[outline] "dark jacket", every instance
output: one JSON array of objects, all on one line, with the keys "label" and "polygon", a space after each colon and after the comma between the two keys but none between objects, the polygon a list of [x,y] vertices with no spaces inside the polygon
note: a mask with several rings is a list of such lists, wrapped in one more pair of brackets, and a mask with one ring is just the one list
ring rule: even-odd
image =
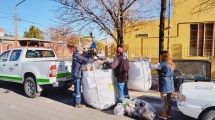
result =
[{"label": "dark jacket", "polygon": [[161,69],[159,71],[158,69],[159,81],[159,92],[166,93],[172,93],[174,90],[174,85],[173,76],[173,72],[170,68],[168,64],[165,62],[160,62]]},{"label": "dark jacket", "polygon": [[129,63],[127,58],[121,54],[122,55],[117,56],[117,58],[111,63],[110,64],[111,68],[114,69],[115,77],[117,78],[117,82],[122,82],[120,83],[128,81],[128,77]]},{"label": "dark jacket", "polygon": [[81,69],[81,65],[86,64],[89,62],[95,61],[91,58],[87,58],[81,55],[77,52],[76,51],[73,55],[72,68],[72,78],[74,79],[78,79],[82,78],[81,71],[82,73]]}]

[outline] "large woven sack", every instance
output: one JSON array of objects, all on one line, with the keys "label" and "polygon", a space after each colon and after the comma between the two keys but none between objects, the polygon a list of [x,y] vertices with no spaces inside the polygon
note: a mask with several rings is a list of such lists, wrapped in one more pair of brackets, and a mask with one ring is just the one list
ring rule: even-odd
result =
[{"label": "large woven sack", "polygon": [[149,66],[149,60],[142,60],[144,61],[133,62],[129,62],[129,73],[128,77],[129,75],[128,85],[128,89],[132,90],[141,91],[147,91],[151,88],[152,84],[151,70]]},{"label": "large woven sack", "polygon": [[107,109],[111,107],[116,104],[116,93],[114,79],[113,72],[111,69],[107,69],[107,70],[86,71],[83,72],[83,76],[82,80],[83,84],[83,94],[85,102],[89,105],[97,109],[102,110]]}]

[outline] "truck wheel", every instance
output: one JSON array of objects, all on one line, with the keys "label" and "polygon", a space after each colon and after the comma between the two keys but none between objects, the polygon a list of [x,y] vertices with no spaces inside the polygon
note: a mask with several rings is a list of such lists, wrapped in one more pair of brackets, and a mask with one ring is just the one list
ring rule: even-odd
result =
[{"label": "truck wheel", "polygon": [[201,120],[214,120],[215,118],[215,110],[211,110],[207,112],[203,115],[203,119]]},{"label": "truck wheel", "polygon": [[24,82],[24,90],[26,95],[31,98],[35,98],[40,96],[41,92],[37,92],[36,88],[36,84],[33,78],[31,77],[27,77]]}]

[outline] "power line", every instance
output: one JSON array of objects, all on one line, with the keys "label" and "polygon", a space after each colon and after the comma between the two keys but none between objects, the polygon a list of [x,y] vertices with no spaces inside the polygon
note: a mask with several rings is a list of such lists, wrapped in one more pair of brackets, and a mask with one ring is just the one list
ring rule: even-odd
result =
[{"label": "power line", "polygon": [[[24,13],[26,15],[26,13],[25,12],[20,12],[17,10],[17,16],[27,17],[30,18],[30,17],[38,18],[37,16],[32,16],[33,15],[23,16]],[[12,13],[8,13],[14,15],[14,10],[11,10],[11,9],[4,9],[4,8],[0,8],[0,9],[2,9],[2,10],[11,11]],[[1,13],[9,14],[5,12],[1,12]],[[41,16],[39,18],[41,18]],[[29,17],[29,16],[31,16]],[[22,14],[22,15],[21,15]],[[45,18],[44,19],[45,19]],[[39,20],[39,19],[38,19]]]},{"label": "power line", "polygon": [[0,13],[8,15],[8,14],[13,15],[15,14],[3,12],[0,11]]},{"label": "power line", "polygon": [[[22,18],[20,18],[19,16],[18,21],[22,21],[30,23],[41,26],[42,27],[46,28],[47,26],[44,25],[36,22],[32,21]],[[0,16],[0,18],[6,18],[4,19],[14,20],[13,17],[10,17]]]},{"label": "power line", "polygon": [[[30,23],[41,26],[42,27],[46,28],[47,26],[44,25],[36,22],[32,21],[22,18],[20,18],[19,16],[18,21],[22,21]],[[4,19],[14,20],[13,17],[0,16],[0,18],[6,18]]]},{"label": "power line", "polygon": [[[17,11],[17,16],[19,16],[25,19],[27,18],[28,20],[27,21],[29,21],[30,18],[32,22],[33,21],[37,21],[43,19],[48,19],[46,18],[42,18],[40,17],[42,16],[39,17],[31,15],[26,16],[26,14],[25,12],[21,12]],[[12,11],[12,12],[15,10],[7,9],[0,8],[0,9],[8,11]],[[7,14],[9,14],[5,12],[0,12],[0,13]],[[14,13],[9,13],[10,14],[14,16]],[[31,17],[35,18],[36,18],[36,19],[31,19],[33,18]],[[38,18],[39,18],[41,19],[37,19]],[[25,15],[23,15],[24,13]]]},{"label": "power line", "polygon": [[0,16],[0,18],[4,18],[8,19],[13,20],[12,18],[3,16]]},{"label": "power line", "polygon": [[[49,25],[40,24],[42,23],[35,22],[33,21],[38,21],[39,19],[38,20],[32,19],[30,20],[25,18],[31,18],[29,17],[28,17],[18,14],[18,20],[19,22],[22,21],[33,24],[40,26],[44,28],[47,28],[48,26]],[[10,20],[14,20],[13,16],[10,17],[0,16],[0,18],[9,19]],[[11,15],[15,15],[13,13],[1,12],[0,10],[0,13],[7,15],[10,14]],[[0,9],[9,11],[13,11],[14,10],[4,9],[0,8]]]},{"label": "power line", "polygon": [[[46,28],[48,26],[43,25],[39,23],[27,20],[22,18],[18,18],[18,21],[22,21],[30,23],[41,26],[42,27]],[[0,18],[6,18],[4,19],[15,20],[11,17],[0,16]]]},{"label": "power line", "polygon": [[0,8],[0,9],[8,11],[12,11],[12,12],[14,11],[10,9]]},{"label": "power line", "polygon": [[21,18],[18,18],[18,21],[23,21],[34,24],[38,25],[45,28],[48,26],[42,25],[42,24],[31,21]]}]

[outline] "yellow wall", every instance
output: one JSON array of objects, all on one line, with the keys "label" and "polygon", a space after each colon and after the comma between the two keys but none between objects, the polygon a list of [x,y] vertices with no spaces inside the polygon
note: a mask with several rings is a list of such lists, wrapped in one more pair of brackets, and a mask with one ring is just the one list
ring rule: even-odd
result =
[{"label": "yellow wall", "polygon": [[[159,32],[159,21],[157,20],[153,21],[148,21],[140,23],[135,23],[128,26],[127,27],[125,31],[126,31],[125,38],[125,45],[128,45],[129,49],[128,51],[129,53],[130,58],[133,53],[134,57],[140,56],[142,50],[142,55],[146,57],[144,53],[147,51],[147,48],[158,48],[158,42],[154,42],[154,44],[150,44],[153,42],[151,41],[156,41],[159,39],[155,38],[154,37],[154,36],[158,37],[158,35],[155,31]],[[138,33],[146,33],[150,35],[148,36],[153,36],[153,38],[148,37],[144,39],[145,38],[136,38],[136,34],[140,34]],[[144,48],[146,49],[141,49]]]},{"label": "yellow wall", "polygon": [[[199,6],[202,2],[202,0],[173,0],[173,14],[170,23],[171,29],[170,27],[169,50],[170,52],[173,56],[173,58],[178,59],[201,59],[210,60],[212,63],[212,78],[215,78],[215,61],[214,57],[201,57],[198,56],[192,57],[189,55],[190,37],[190,24],[207,23],[213,23],[215,24],[215,8],[208,10],[195,13],[195,12],[199,10]],[[131,56],[138,57],[141,55],[144,57],[147,57],[158,58],[159,24],[159,20],[152,20],[150,21],[143,21],[134,23],[130,23],[126,25],[124,38],[125,42],[125,45],[128,45],[128,54],[131,59]],[[164,46],[165,50],[167,49],[168,29],[168,20],[166,20],[165,27],[165,35]],[[136,37],[136,34],[148,34],[148,37]],[[213,40],[215,45],[215,25],[214,27],[214,32],[213,36],[214,36]],[[202,7],[206,6],[203,4],[205,6],[200,6]],[[206,4],[209,5],[211,4]],[[214,52],[213,55],[214,56]]]},{"label": "yellow wall", "polygon": [[[211,6],[207,3],[208,4],[203,4],[205,2],[202,0],[173,0],[174,4],[173,5],[173,18],[177,23],[188,22],[196,22],[211,21],[215,21],[215,14],[214,16],[215,11],[214,7],[208,10],[207,10],[203,8],[207,6],[209,7]],[[195,14],[196,11],[200,10],[200,7],[201,7],[202,10],[201,12],[198,12]],[[202,5],[203,6],[199,6],[201,5],[202,4]],[[211,1],[213,0],[209,0]],[[204,11],[205,10],[207,11]]]}]

